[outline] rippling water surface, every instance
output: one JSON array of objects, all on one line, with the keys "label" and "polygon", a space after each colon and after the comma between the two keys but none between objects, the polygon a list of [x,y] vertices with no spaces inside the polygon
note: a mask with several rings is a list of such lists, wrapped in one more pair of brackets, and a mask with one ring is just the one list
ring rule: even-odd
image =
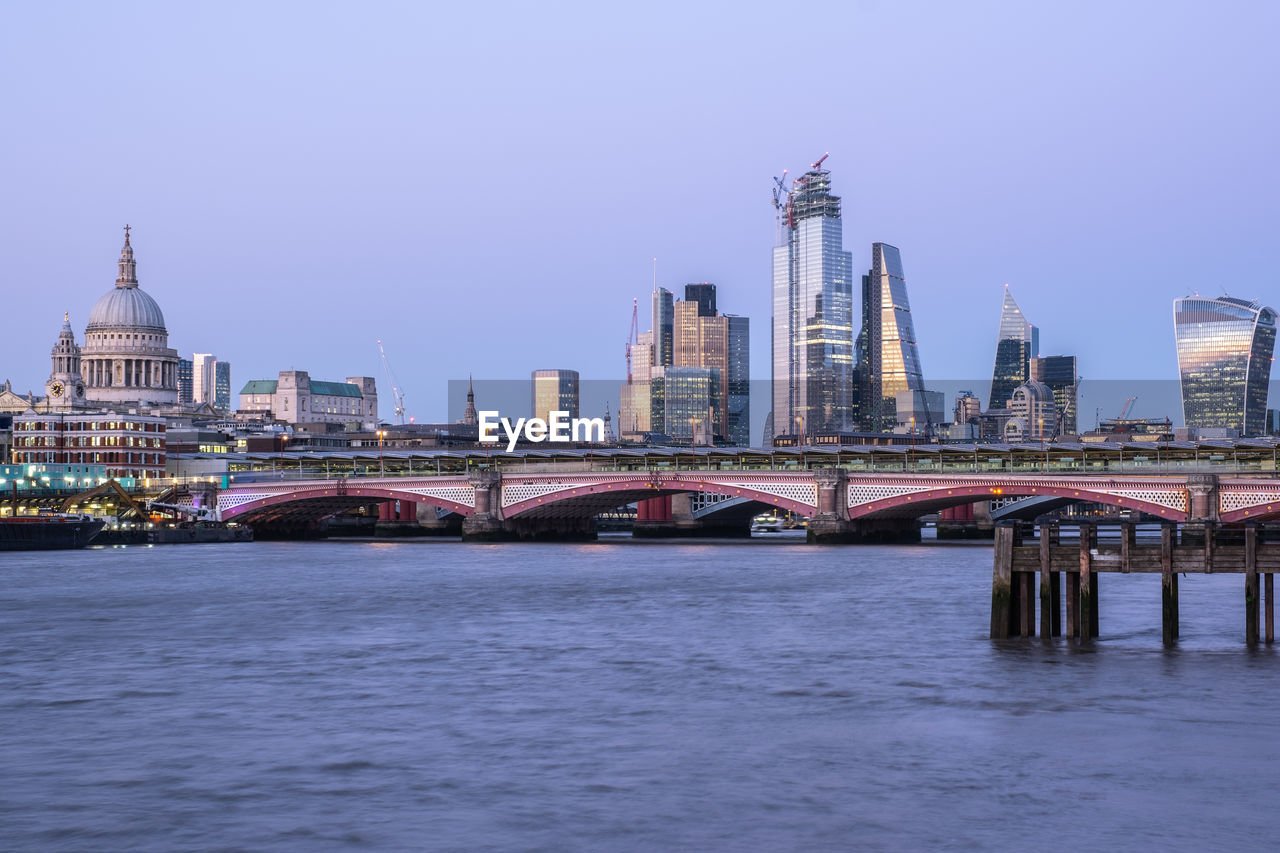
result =
[{"label": "rippling water surface", "polygon": [[1161,649],[1159,576],[1101,577],[1102,640],[1091,647],[987,639],[991,548],[956,546],[814,548],[765,543],[705,544],[470,545],[422,541],[398,543],[263,543],[0,555],[0,838],[5,849],[130,850],[271,849],[595,850],[1060,849],[1068,848],[1259,849],[1276,844],[1280,730],[1275,653],[1243,645],[1243,580],[1238,576],[1192,577],[1181,582],[1182,640],[1176,652]]}]

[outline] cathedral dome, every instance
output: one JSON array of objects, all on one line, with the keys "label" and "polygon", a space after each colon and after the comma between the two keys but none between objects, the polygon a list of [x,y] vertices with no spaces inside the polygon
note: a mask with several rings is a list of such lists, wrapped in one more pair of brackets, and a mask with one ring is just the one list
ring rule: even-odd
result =
[{"label": "cathedral dome", "polygon": [[108,329],[145,329],[167,332],[161,310],[154,299],[140,289],[136,275],[136,263],[126,227],[126,240],[118,263],[119,271],[114,289],[99,299],[90,312],[86,332]]},{"label": "cathedral dome", "polygon": [[117,287],[100,298],[90,312],[87,325],[87,331],[120,328],[143,328],[166,331],[164,318],[159,306],[151,296],[135,287]]}]

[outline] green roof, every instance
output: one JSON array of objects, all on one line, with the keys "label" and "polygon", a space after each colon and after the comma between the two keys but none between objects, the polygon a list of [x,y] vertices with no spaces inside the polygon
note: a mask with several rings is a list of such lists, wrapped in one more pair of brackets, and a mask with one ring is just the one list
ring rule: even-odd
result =
[{"label": "green roof", "polygon": [[246,383],[239,394],[274,394],[277,389],[278,380],[253,380]]},{"label": "green roof", "polygon": [[340,382],[332,382],[312,380],[310,386],[312,395],[361,398],[362,394],[358,386],[353,384]]}]

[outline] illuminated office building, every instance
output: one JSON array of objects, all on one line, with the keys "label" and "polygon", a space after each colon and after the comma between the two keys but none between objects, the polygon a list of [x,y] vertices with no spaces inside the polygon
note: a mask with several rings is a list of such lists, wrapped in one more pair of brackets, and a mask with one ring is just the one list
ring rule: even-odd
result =
[{"label": "illuminated office building", "polygon": [[778,243],[773,250],[772,297],[772,422],[775,435],[850,430],[853,425],[853,307],[851,254],[843,250],[840,198],[831,192],[830,171],[821,168],[821,160],[776,199],[780,213]]},{"label": "illuminated office building", "polygon": [[579,372],[572,370],[548,369],[532,371],[532,405],[533,417],[549,420],[551,411],[563,411],[568,413],[567,417],[571,419],[579,417]]},{"label": "illuminated office building", "polygon": [[1215,298],[1193,296],[1174,300],[1175,334],[1185,426],[1195,428],[1217,428],[1239,431],[1246,436],[1264,433],[1270,374],[1276,332],[1276,312],[1255,302],[1226,296]]},{"label": "illuminated office building", "polygon": [[858,338],[858,419],[863,428],[876,432],[892,430],[897,422],[897,395],[902,391],[925,391],[917,344],[900,253],[896,247],[878,242],[872,245],[872,267],[862,281],[863,326]]}]

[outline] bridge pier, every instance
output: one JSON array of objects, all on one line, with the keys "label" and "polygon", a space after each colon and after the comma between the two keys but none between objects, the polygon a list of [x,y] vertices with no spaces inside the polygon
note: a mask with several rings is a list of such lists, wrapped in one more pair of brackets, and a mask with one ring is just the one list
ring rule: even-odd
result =
[{"label": "bridge pier", "polygon": [[637,501],[637,516],[632,534],[633,538],[670,538],[679,535],[673,515],[673,506],[672,495],[661,495],[657,497]]},{"label": "bridge pier", "polygon": [[973,503],[947,508],[939,511],[936,534],[938,540],[957,540],[990,539],[994,538],[994,525],[991,518],[989,501],[980,501]]},{"label": "bridge pier", "polygon": [[462,527],[462,537],[464,541],[494,542],[499,541],[508,541],[514,537],[508,532],[501,517],[501,476],[494,471],[485,470],[472,473],[469,480],[474,489],[474,510],[472,515],[464,519]]}]

